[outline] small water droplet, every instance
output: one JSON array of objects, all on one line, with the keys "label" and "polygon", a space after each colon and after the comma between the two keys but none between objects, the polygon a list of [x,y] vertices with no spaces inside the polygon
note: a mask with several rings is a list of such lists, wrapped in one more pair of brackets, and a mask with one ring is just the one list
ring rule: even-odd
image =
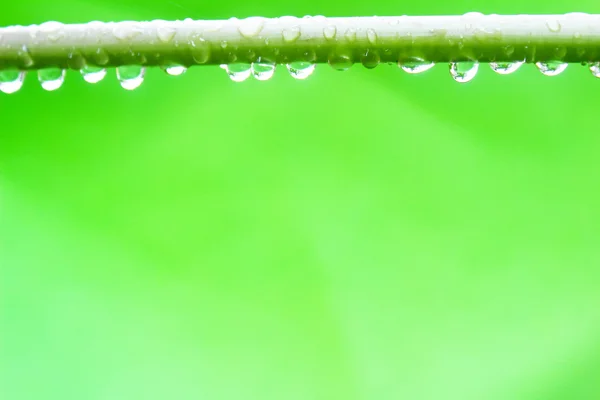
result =
[{"label": "small water droplet", "polygon": [[228,45],[228,42],[226,40],[222,40],[220,44],[220,45],[222,49],[226,49]]},{"label": "small water droplet", "polygon": [[163,68],[163,69],[168,75],[173,76],[179,76],[183,74],[187,71],[187,68],[183,66],[179,65],[170,65]]},{"label": "small water droplet", "polygon": [[165,43],[167,43],[171,41],[174,37],[176,33],[176,29],[172,27],[166,26],[159,26],[157,30],[157,36],[159,40]]},{"label": "small water droplet", "polygon": [[94,60],[97,65],[107,65],[110,59],[108,54],[104,49],[100,48],[98,48],[94,54],[93,57]]},{"label": "small water droplet", "polygon": [[323,35],[325,39],[330,40],[334,39],[336,35],[337,31],[337,29],[335,25],[327,25],[323,30]]},{"label": "small water droplet", "polygon": [[361,60],[361,62],[364,67],[368,69],[371,69],[376,67],[380,62],[380,56],[378,52],[374,50],[369,49],[362,55]]},{"label": "small water droplet", "polygon": [[251,38],[258,35],[262,30],[264,26],[265,19],[261,17],[250,17],[242,20],[240,22],[238,29],[241,35],[247,38]]},{"label": "small water droplet", "polygon": [[86,82],[94,84],[99,82],[105,78],[107,72],[105,68],[97,67],[86,66],[80,70],[81,75]]},{"label": "small water droplet", "polygon": [[567,48],[565,47],[557,47],[554,51],[554,56],[556,60],[560,60],[564,58],[566,56],[567,52]]},{"label": "small water droplet", "polygon": [[370,44],[375,45],[377,42],[377,38],[378,38],[377,34],[374,30],[369,28],[366,33],[367,33],[367,38]]},{"label": "small water droplet", "polygon": [[314,50],[308,50],[304,52],[302,56],[303,56],[303,60],[309,62],[313,63],[315,62],[317,58],[316,54]]},{"label": "small water droplet", "polygon": [[299,26],[294,26],[290,28],[283,29],[282,34],[284,41],[288,42],[292,42],[296,40],[300,37],[301,31]]},{"label": "small water droplet", "polygon": [[34,62],[29,52],[28,48],[24,45],[23,45],[21,49],[18,53],[18,55],[21,59],[22,61],[22,65],[25,67],[30,67],[34,65]]},{"label": "small water droplet", "polygon": [[236,63],[238,64],[234,64],[226,65],[224,64],[220,66],[225,70],[232,81],[236,82],[240,82],[244,81],[249,78],[252,72],[250,64],[240,63]]},{"label": "small water droplet", "polygon": [[43,89],[48,91],[52,91],[56,90],[60,88],[64,82],[66,70],[58,68],[47,68],[45,69],[38,70],[38,79]]},{"label": "small water droplet", "polygon": [[336,51],[329,55],[328,60],[329,65],[336,70],[340,71],[344,71],[349,69],[353,64],[352,57],[350,53],[340,51]]},{"label": "small water droplet", "polygon": [[125,41],[130,40],[137,36],[141,33],[141,30],[135,27],[129,22],[125,21],[125,22],[116,23],[113,29],[113,34],[117,39]]},{"label": "small water droplet", "polygon": [[119,82],[122,88],[128,90],[133,90],[139,87],[143,83],[145,75],[146,69],[145,67],[137,65],[127,65],[123,66],[116,67],[116,75]]},{"label": "small water droplet", "polygon": [[307,78],[314,72],[315,68],[315,64],[310,62],[293,62],[288,64],[287,63],[287,68],[291,76],[296,79],[302,80]]},{"label": "small water droplet", "polygon": [[0,91],[7,94],[11,94],[16,92],[22,88],[26,73],[24,71],[14,70],[2,70],[0,73]]},{"label": "small water droplet", "polygon": [[454,62],[450,63],[450,73],[453,79],[457,82],[461,83],[465,83],[470,81],[476,76],[479,67],[479,63],[475,61],[462,61],[460,62]]},{"label": "small water droplet", "polygon": [[555,76],[563,72],[567,68],[568,64],[563,62],[555,61],[549,61],[547,62],[536,62],[535,64],[539,71],[546,76]]},{"label": "small water droplet", "polygon": [[432,68],[435,64],[418,57],[411,57],[406,59],[405,59],[398,62],[398,66],[404,71],[411,74],[415,74],[424,72]]},{"label": "small water droplet", "polygon": [[592,63],[589,68],[593,76],[597,78],[600,78],[600,62],[594,62],[596,63]]},{"label": "small water droplet", "polygon": [[260,81],[265,81],[270,79],[274,75],[275,69],[275,63],[263,61],[259,57],[259,61],[251,63],[252,74],[254,78]]},{"label": "small water droplet", "polygon": [[356,40],[356,37],[357,33],[355,28],[348,28],[345,33],[345,38],[350,42],[352,42]]},{"label": "small water droplet", "polygon": [[549,31],[552,32],[556,33],[560,32],[562,27],[559,21],[555,19],[551,19],[546,21],[546,25]]},{"label": "small water droplet", "polygon": [[510,45],[505,45],[503,49],[504,53],[505,54],[510,57],[511,56],[513,55],[515,50],[514,46]]},{"label": "small water droplet", "polygon": [[190,42],[191,47],[190,50],[192,57],[196,63],[201,64],[205,64],[209,60],[210,54],[210,47],[206,41],[202,38],[196,36],[191,39]]},{"label": "small water droplet", "polygon": [[84,57],[83,57],[81,53],[74,51],[75,52],[71,52],[68,56],[68,61],[67,61],[69,68],[77,70],[80,70],[86,66],[86,61]]},{"label": "small water droplet", "polygon": [[490,62],[489,64],[492,70],[497,73],[503,75],[509,74],[514,72],[518,69],[523,65],[524,61],[515,61],[513,62]]}]

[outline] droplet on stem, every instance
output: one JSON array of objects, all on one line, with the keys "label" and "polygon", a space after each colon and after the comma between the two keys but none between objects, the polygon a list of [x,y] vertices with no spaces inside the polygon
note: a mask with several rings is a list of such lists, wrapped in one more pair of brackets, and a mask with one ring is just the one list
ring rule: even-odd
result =
[{"label": "droplet on stem", "polygon": [[116,71],[116,75],[119,82],[122,88],[128,90],[133,90],[139,87],[143,83],[145,75],[146,69],[145,67],[137,65],[128,65],[124,66],[117,67]]}]

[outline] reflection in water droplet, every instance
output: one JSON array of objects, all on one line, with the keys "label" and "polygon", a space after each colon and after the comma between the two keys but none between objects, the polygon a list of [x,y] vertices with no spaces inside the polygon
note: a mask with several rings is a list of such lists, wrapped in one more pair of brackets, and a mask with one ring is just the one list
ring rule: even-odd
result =
[{"label": "reflection in water droplet", "polygon": [[97,67],[93,67],[87,66],[79,70],[83,78],[86,82],[94,84],[99,82],[104,79],[107,73],[106,68]]},{"label": "reflection in water droplet", "polygon": [[168,75],[173,76],[179,76],[183,74],[187,71],[187,68],[183,66],[179,65],[170,65],[163,68],[163,69]]},{"label": "reflection in water droplet", "polygon": [[259,34],[262,30],[264,26],[265,19],[261,17],[250,17],[242,20],[240,22],[238,29],[241,35],[247,38],[251,38]]},{"label": "reflection in water droplet", "polygon": [[592,63],[589,68],[593,76],[597,78],[600,78],[600,62],[595,62],[597,63]]},{"label": "reflection in water droplet", "polygon": [[353,65],[353,61],[350,53],[348,53],[341,51],[337,51],[330,54],[328,58],[328,62],[330,66],[336,70],[340,71],[344,71],[349,69]]},{"label": "reflection in water droplet", "polygon": [[116,70],[116,75],[119,82],[122,88],[128,90],[133,90],[139,87],[143,83],[146,69],[144,67],[137,65],[118,66]]},{"label": "reflection in water droplet", "polygon": [[296,79],[302,80],[307,78],[314,72],[315,68],[315,64],[310,62],[293,62],[288,64],[287,63],[287,68],[291,76]]},{"label": "reflection in water droplet", "polygon": [[38,79],[43,89],[48,91],[52,91],[56,90],[60,88],[64,82],[66,72],[64,69],[56,68],[49,68],[45,69],[38,70]]},{"label": "reflection in water droplet", "polygon": [[363,55],[361,58],[361,62],[364,67],[370,69],[375,68],[380,62],[380,58],[379,53],[375,50],[368,49]]},{"label": "reflection in water droplet", "polygon": [[546,76],[555,76],[563,72],[567,68],[568,64],[563,62],[555,61],[549,61],[547,62],[536,62],[535,64],[539,71]]},{"label": "reflection in water droplet", "polygon": [[415,74],[424,72],[432,68],[435,64],[432,62],[425,61],[424,59],[417,57],[412,57],[405,59],[398,62],[398,66],[404,71],[411,74]]},{"label": "reflection in water droplet", "polygon": [[237,82],[241,82],[245,80],[250,77],[251,73],[251,65],[243,63],[239,63],[235,64],[226,65],[224,64],[220,66],[225,70],[232,81]]},{"label": "reflection in water droplet", "polygon": [[7,94],[11,94],[16,92],[22,88],[26,73],[24,71],[14,70],[2,70],[0,73],[0,91]]},{"label": "reflection in water droplet", "polygon": [[275,64],[270,62],[261,61],[259,57],[259,60],[251,64],[252,74],[254,78],[260,81],[265,81],[270,79],[274,75],[275,69]]},{"label": "reflection in water droplet", "polygon": [[329,25],[323,29],[323,35],[325,39],[330,40],[334,39],[336,35],[337,31],[336,26],[334,25]]},{"label": "reflection in water droplet", "polygon": [[294,26],[290,28],[283,29],[282,34],[284,41],[288,42],[292,42],[296,40],[300,37],[301,31],[299,26]]},{"label": "reflection in water droplet", "polygon": [[454,62],[450,63],[450,73],[453,79],[457,82],[461,83],[465,83],[471,81],[476,75],[479,67],[479,63],[474,61],[462,61],[460,62]]},{"label": "reflection in water droplet", "polygon": [[489,64],[492,70],[497,73],[504,75],[509,74],[514,72],[518,69],[523,65],[524,61],[516,61],[514,62],[490,62]]}]

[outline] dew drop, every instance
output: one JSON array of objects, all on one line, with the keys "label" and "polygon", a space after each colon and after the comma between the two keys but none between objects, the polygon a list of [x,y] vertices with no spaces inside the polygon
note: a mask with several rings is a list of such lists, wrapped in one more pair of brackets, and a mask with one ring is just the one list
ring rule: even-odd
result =
[{"label": "dew drop", "polygon": [[252,72],[250,64],[240,63],[235,64],[230,64],[228,65],[224,64],[220,66],[225,70],[232,81],[236,82],[240,82],[244,81],[249,78]]},{"label": "dew drop", "polygon": [[294,26],[294,27],[283,29],[282,34],[284,41],[289,42],[293,42],[299,38],[301,33],[300,27],[298,26]]},{"label": "dew drop", "polygon": [[398,66],[404,71],[411,74],[415,74],[424,72],[432,68],[435,64],[418,57],[412,57],[398,62]]},{"label": "dew drop", "polygon": [[307,78],[314,72],[315,68],[315,64],[310,62],[294,62],[287,64],[287,68],[291,76],[296,79],[302,80]]},{"label": "dew drop", "polygon": [[81,53],[75,51],[68,54],[68,60],[67,62],[70,69],[80,70],[86,66],[86,62],[85,58],[81,55]]},{"label": "dew drop", "polygon": [[549,31],[555,33],[556,33],[560,32],[562,27],[559,21],[555,19],[551,19],[546,21],[546,25]]},{"label": "dew drop", "polygon": [[183,74],[187,71],[187,68],[183,66],[179,65],[168,65],[170,66],[165,66],[163,69],[168,75],[173,76],[179,76]]},{"label": "dew drop", "polygon": [[479,63],[475,61],[462,61],[460,62],[452,62],[449,67],[450,73],[453,79],[457,82],[461,83],[465,83],[470,81],[476,76],[479,67]]},{"label": "dew drop", "polygon": [[23,85],[26,73],[27,72],[16,70],[2,70],[0,73],[0,91],[7,94],[11,94],[16,92],[21,89]]},{"label": "dew drop", "polygon": [[335,25],[327,25],[323,30],[323,35],[325,39],[330,40],[334,39],[336,35],[337,31],[337,29]]},{"label": "dew drop", "polygon": [[364,67],[368,69],[372,69],[379,65],[380,61],[380,56],[378,52],[370,49],[369,49],[362,55],[361,60],[361,62]]},{"label": "dew drop", "polygon": [[96,64],[99,65],[104,65],[108,64],[109,60],[110,59],[108,54],[104,49],[100,48],[99,47],[93,55],[93,58]]},{"label": "dew drop", "polygon": [[600,62],[596,62],[592,64],[591,64],[589,68],[593,76],[597,78],[600,78]]},{"label": "dew drop", "polygon": [[345,33],[345,38],[350,42],[352,42],[356,40],[356,37],[357,33],[355,28],[348,28]]},{"label": "dew drop", "polygon": [[176,33],[176,29],[172,27],[166,26],[159,26],[157,30],[157,36],[162,43],[167,43],[171,41],[174,37]]},{"label": "dew drop", "polygon": [[547,62],[536,62],[535,65],[543,75],[548,76],[555,76],[563,72],[567,68],[568,64],[563,62],[555,61],[549,61]]},{"label": "dew drop", "polygon": [[377,37],[378,39],[376,32],[372,29],[367,29],[367,38],[370,44],[375,45],[377,42]]},{"label": "dew drop", "polygon": [[265,81],[270,79],[274,75],[275,69],[275,64],[271,62],[260,61],[260,57],[258,61],[251,64],[252,76],[253,74],[254,78],[260,81]]},{"label": "dew drop", "polygon": [[251,38],[258,35],[262,30],[264,26],[265,19],[261,17],[250,17],[242,20],[240,22],[238,29],[241,35],[247,38]]},{"label": "dew drop", "polygon": [[328,62],[330,66],[336,70],[340,71],[344,71],[349,69],[353,64],[352,56],[348,53],[342,52],[333,52],[328,58]]},{"label": "dew drop", "polygon": [[132,26],[130,22],[121,22],[117,23],[113,29],[113,34],[117,39],[125,41],[132,39],[141,33],[141,31],[133,26]]},{"label": "dew drop", "polygon": [[509,57],[513,55],[515,50],[514,46],[510,45],[505,45],[503,49],[504,53]]},{"label": "dew drop", "polygon": [[514,62],[490,62],[489,64],[492,70],[497,73],[503,75],[509,74],[514,72],[518,69],[523,65],[524,61],[516,61]]},{"label": "dew drop", "polygon": [[86,66],[80,70],[81,75],[86,82],[94,84],[99,82],[105,78],[107,72],[105,68],[97,67]]},{"label": "dew drop", "polygon": [[52,91],[56,90],[60,88],[64,82],[66,70],[58,68],[48,68],[44,69],[38,70],[38,79],[40,83],[42,88],[47,91]]},{"label": "dew drop", "polygon": [[209,60],[210,54],[210,48],[208,44],[204,39],[199,37],[195,37],[190,41],[191,47],[190,51],[193,59],[196,63],[201,64],[205,64]]},{"label": "dew drop", "polygon": [[128,90],[133,90],[139,87],[143,83],[146,71],[145,67],[137,65],[126,65],[124,66],[120,66],[116,68],[116,75],[119,82],[122,88]]}]

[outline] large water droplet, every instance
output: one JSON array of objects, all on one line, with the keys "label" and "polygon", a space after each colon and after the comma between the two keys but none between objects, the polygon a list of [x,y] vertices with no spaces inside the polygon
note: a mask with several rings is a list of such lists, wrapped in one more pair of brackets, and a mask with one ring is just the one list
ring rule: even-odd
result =
[{"label": "large water droplet", "polygon": [[597,78],[600,78],[600,62],[594,62],[596,63],[592,63],[589,68],[593,76]]},{"label": "large water droplet", "polygon": [[275,69],[275,63],[262,61],[259,58],[259,61],[252,63],[251,67],[254,78],[260,81],[265,81],[270,79],[274,75]]},{"label": "large water droplet", "polygon": [[411,57],[406,59],[405,59],[398,62],[398,66],[404,71],[411,74],[415,74],[424,72],[432,68],[435,64],[418,57]]},{"label": "large water droplet", "polygon": [[38,79],[43,89],[48,91],[52,91],[56,90],[60,88],[64,82],[66,72],[64,69],[56,68],[48,68],[44,69],[38,70]]},{"label": "large water droplet", "polygon": [[334,39],[336,35],[337,31],[337,30],[335,25],[327,25],[323,30],[323,35],[325,39],[330,40]]},{"label": "large water droplet", "polygon": [[244,81],[249,78],[252,72],[250,64],[240,63],[236,63],[238,64],[222,65],[220,66],[225,70],[232,81],[236,82],[240,82]]},{"label": "large water droplet", "polygon": [[518,69],[523,65],[524,61],[515,61],[513,62],[490,62],[489,64],[492,70],[497,73],[504,75],[509,74],[514,72]]},{"label": "large water droplet", "polygon": [[336,70],[340,71],[344,71],[349,69],[353,65],[353,61],[350,53],[338,51],[329,55],[328,60],[329,65]]},{"label": "large water droplet", "polygon": [[380,62],[380,57],[379,53],[375,50],[368,49],[362,56],[361,58],[361,62],[364,67],[370,69],[375,68]]},{"label": "large water droplet", "polygon": [[124,66],[120,66],[116,68],[116,75],[119,82],[122,88],[128,90],[133,90],[139,87],[143,83],[145,75],[146,69],[145,67],[137,65],[128,65]]},{"label": "large water droplet", "polygon": [[453,79],[457,82],[461,83],[465,83],[471,81],[476,75],[478,71],[479,63],[475,61],[462,61],[460,62],[454,62],[450,63],[450,73]]},{"label": "large water droplet", "polygon": [[99,82],[105,78],[107,72],[105,68],[97,67],[86,66],[80,70],[83,78],[86,82],[94,84]]},{"label": "large water droplet", "polygon": [[238,29],[241,35],[247,38],[251,38],[259,34],[262,30],[264,26],[265,19],[261,17],[250,17],[242,20],[240,22]]},{"label": "large water droplet", "polygon": [[168,75],[173,76],[179,76],[183,74],[187,71],[187,68],[183,66],[179,65],[169,65],[164,67],[163,68],[163,69]]},{"label": "large water droplet", "polygon": [[568,64],[563,62],[555,61],[549,61],[547,62],[536,62],[535,64],[539,71],[546,76],[555,76],[563,72],[567,68]]},{"label": "large water droplet", "polygon": [[307,78],[314,72],[315,68],[315,64],[310,62],[293,62],[288,64],[287,63],[287,68],[290,74],[293,78],[301,80]]},{"label": "large water droplet", "polygon": [[24,71],[14,70],[2,70],[0,73],[0,91],[7,94],[11,94],[16,92],[22,88],[26,73]]},{"label": "large water droplet", "polygon": [[300,27],[298,26],[294,26],[289,28],[283,29],[282,34],[284,41],[288,42],[292,42],[296,40],[300,37],[301,31]]},{"label": "large water droplet", "polygon": [[171,41],[174,37],[176,33],[176,29],[172,27],[166,26],[159,26],[157,30],[157,36],[159,40],[165,43],[167,43]]}]

